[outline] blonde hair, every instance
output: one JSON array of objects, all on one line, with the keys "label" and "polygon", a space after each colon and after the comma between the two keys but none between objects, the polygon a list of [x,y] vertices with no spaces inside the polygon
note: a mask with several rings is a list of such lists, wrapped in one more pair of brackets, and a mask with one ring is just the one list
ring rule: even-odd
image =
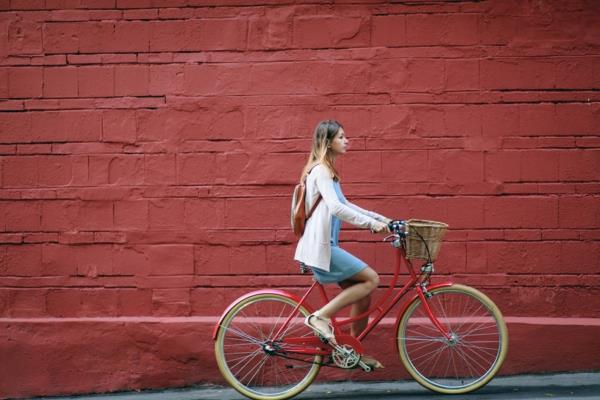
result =
[{"label": "blonde hair", "polygon": [[342,127],[340,123],[334,120],[326,120],[318,123],[314,131],[311,151],[307,162],[302,171],[300,181],[302,182],[313,167],[318,164],[322,164],[328,168],[334,180],[339,181],[339,175],[335,167],[333,154],[329,146],[335,136]]}]

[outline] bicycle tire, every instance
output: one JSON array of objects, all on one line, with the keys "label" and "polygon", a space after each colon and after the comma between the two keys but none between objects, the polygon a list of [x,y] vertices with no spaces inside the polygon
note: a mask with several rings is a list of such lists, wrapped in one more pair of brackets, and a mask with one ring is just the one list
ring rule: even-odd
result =
[{"label": "bicycle tire", "polygon": [[450,286],[431,289],[428,293],[428,304],[443,327],[449,327],[453,338],[449,340],[435,328],[424,309],[421,299],[417,297],[408,306],[403,314],[396,334],[401,361],[413,378],[423,386],[435,392],[446,394],[465,394],[476,390],[484,386],[496,375],[506,356],[508,348],[508,332],[502,314],[496,305],[485,295],[476,289],[463,285],[455,284]]},{"label": "bicycle tire", "polygon": [[[270,349],[279,347],[281,353],[292,350],[274,336],[280,327],[291,314],[297,305],[297,301],[279,294],[262,293],[246,298],[236,303],[223,318],[217,334],[215,345],[215,356],[220,371],[227,382],[237,391],[247,397],[257,400],[281,400],[290,398],[300,393],[308,387],[318,374],[322,357],[318,355],[305,355],[302,361],[298,360],[301,355],[295,354],[291,358],[283,357],[279,354],[269,354]],[[304,307],[300,307],[298,315],[293,317],[284,334],[296,337],[314,336],[314,332],[304,325],[304,319],[309,313]],[[270,347],[264,347],[268,342]]]}]

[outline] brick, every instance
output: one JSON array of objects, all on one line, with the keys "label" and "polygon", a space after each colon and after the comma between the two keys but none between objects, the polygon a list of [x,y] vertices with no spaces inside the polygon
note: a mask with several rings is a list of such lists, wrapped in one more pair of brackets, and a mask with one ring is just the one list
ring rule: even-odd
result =
[{"label": "brick", "polygon": [[559,61],[556,65],[556,88],[581,89],[586,89],[592,87],[598,87],[600,84],[600,79],[595,71],[595,67],[599,61],[597,57],[578,57],[574,58],[570,58]]},{"label": "brick", "polygon": [[19,245],[17,246],[7,246],[6,251],[5,270],[3,275],[8,276],[18,276],[27,277],[25,276],[35,277],[41,274],[41,245]]},{"label": "brick", "polygon": [[43,28],[43,42],[44,52],[47,54],[76,53],[79,49],[79,23],[75,22],[45,22]]},{"label": "brick", "polygon": [[406,44],[411,45],[421,45],[438,44],[442,42],[445,31],[445,25],[447,22],[447,17],[442,14],[408,14],[406,17]]},{"label": "brick", "polygon": [[41,261],[42,273],[43,276],[67,276],[76,275],[77,269],[77,259],[74,246],[67,246],[55,244],[44,244],[42,247],[42,257]]},{"label": "brick", "polygon": [[444,86],[444,61],[429,59],[410,59],[407,63],[408,82],[405,88],[408,90],[433,92],[442,90]]},{"label": "brick", "polygon": [[13,187],[18,188],[26,188],[37,187],[38,183],[38,158],[34,156],[21,156],[17,157],[5,157],[3,161],[3,188],[9,188]]},{"label": "brick", "polygon": [[129,185],[138,185],[143,183],[144,179],[144,155],[124,155],[111,158],[108,165],[108,184]]},{"label": "brick", "polygon": [[556,116],[556,133],[559,134],[575,135],[586,134],[598,135],[600,131],[598,122],[600,121],[600,106],[594,103],[580,104],[574,103],[572,104],[557,104],[555,108]]},{"label": "brick", "polygon": [[518,107],[519,117],[519,134],[530,136],[532,135],[543,134],[547,135],[556,133],[555,105],[549,104],[537,104],[535,105],[521,105]]},{"label": "brick", "polygon": [[218,245],[199,245],[194,247],[195,274],[200,275],[226,274],[231,272],[231,266],[229,262],[229,247]]},{"label": "brick", "polygon": [[194,255],[193,246],[189,245],[154,245],[146,247],[145,251],[148,255],[148,266],[151,275],[186,275],[193,274],[194,270]]},{"label": "brick", "polygon": [[96,185],[103,185],[109,183],[109,168],[110,162],[114,157],[107,155],[101,155],[99,156],[92,156],[88,157],[88,180],[89,184]]},{"label": "brick", "polygon": [[122,230],[136,230],[143,231],[148,229],[148,223],[149,219],[148,210],[148,202],[144,200],[139,200],[133,201],[115,201],[114,206],[114,213],[115,227]]},{"label": "brick", "polygon": [[184,216],[185,222],[189,230],[201,230],[213,228],[224,228],[224,221],[225,205],[224,200],[197,199],[185,200]]},{"label": "brick", "polygon": [[76,219],[79,206],[78,202],[57,200],[58,201],[44,201],[42,204],[42,215],[41,222],[43,230],[56,231],[65,231],[74,229],[76,225]]},{"label": "brick", "polygon": [[9,69],[8,74],[8,92],[10,98],[34,98],[42,96],[43,78],[42,68],[36,67],[17,67]]},{"label": "brick", "polygon": [[158,19],[159,9],[138,9],[134,10],[123,10],[123,19],[130,20],[147,20]]},{"label": "brick", "polygon": [[486,198],[484,211],[485,227],[490,228],[554,228],[558,227],[559,208],[557,199],[537,196],[524,197],[514,196],[502,196]]},{"label": "brick", "polygon": [[[150,51],[190,51],[213,50],[240,50],[245,48],[246,30],[246,21],[240,18],[228,19],[207,19],[153,22],[150,32]],[[228,32],[228,35],[222,35],[221,32]]]},{"label": "brick", "polygon": [[561,264],[564,265],[574,266],[569,268],[569,273],[582,273],[597,274],[600,270],[600,260],[597,255],[600,254],[600,241],[586,241],[578,240],[576,241],[564,241],[560,243]]},{"label": "brick", "polygon": [[146,154],[144,157],[144,183],[149,184],[172,184],[176,183],[176,158],[175,154]]},{"label": "brick", "polygon": [[185,67],[181,65],[173,64],[169,65],[155,65],[149,67],[149,91],[150,95],[167,95],[165,94],[177,95],[185,93],[187,89],[187,84],[185,81]]},{"label": "brick", "polygon": [[600,171],[600,150],[593,150],[574,151],[564,151],[559,153],[559,177],[560,181],[598,181],[598,171]]},{"label": "brick", "polygon": [[145,96],[149,95],[149,71],[147,66],[119,66],[115,66],[115,95],[120,96]]},{"label": "brick", "polygon": [[484,157],[483,153],[478,151],[450,150],[442,150],[438,151],[429,151],[429,177],[432,182],[448,182],[452,183],[465,182],[479,182],[484,180]]},{"label": "brick", "polygon": [[267,227],[288,228],[289,224],[289,199],[237,199],[227,199],[225,207],[225,225],[231,228],[240,228],[261,229]]},{"label": "brick", "polygon": [[43,97],[55,97],[59,98],[66,97],[78,97],[78,77],[77,68],[73,67],[68,67],[64,68],[60,67],[61,68],[44,68],[43,85]]},{"label": "brick", "polygon": [[52,187],[61,186],[65,186],[71,184],[73,176],[73,169],[71,157],[59,156],[42,156],[38,158],[39,164],[39,172],[38,176],[39,182],[39,186],[43,187],[46,186]]},{"label": "brick", "polygon": [[479,25],[480,40],[482,44],[491,45],[503,45],[507,44],[515,37],[518,30],[518,26],[519,20],[512,16],[488,14],[482,12]]},{"label": "brick", "polygon": [[[285,184],[297,181],[299,172],[306,160],[306,156],[302,154],[291,154],[285,153],[281,154],[273,153],[267,155],[265,154],[253,157],[245,153],[230,153],[218,157],[218,162],[219,170],[224,173],[227,181],[242,183],[275,184]],[[294,165],[298,168],[295,170],[289,167]]]},{"label": "brick", "polygon": [[477,228],[482,226],[484,222],[484,211],[485,201],[483,198],[475,196],[471,197],[463,196],[458,196],[446,199],[446,204],[448,217],[444,222],[450,225],[451,229]]},{"label": "brick", "polygon": [[521,179],[524,181],[554,181],[558,180],[559,162],[558,154],[552,151],[523,151],[521,154]]},{"label": "brick", "polygon": [[[391,182],[427,182],[429,175],[427,161],[429,152],[420,150],[400,150],[392,152],[382,152],[380,157],[384,165],[403,165],[403,168],[388,168],[379,166],[377,171],[372,171],[372,174],[380,176],[379,180]],[[366,181],[372,181],[372,177]],[[376,172],[381,170],[381,172]]]},{"label": "brick", "polygon": [[4,226],[6,231],[11,232],[32,231],[36,231],[40,230],[41,224],[41,207],[39,202],[35,201],[13,201],[9,202],[0,202],[0,207],[4,212]]},{"label": "brick", "polygon": [[80,97],[110,97],[114,95],[114,67],[108,66],[95,66],[91,67],[78,67],[78,93]]},{"label": "brick", "polygon": [[491,137],[513,136],[520,131],[519,110],[517,106],[513,105],[497,105],[486,105],[481,107],[482,121],[482,132],[484,136]]},{"label": "brick", "polygon": [[113,42],[116,38],[115,31],[115,22],[107,21],[92,22],[78,22],[79,52],[84,53],[97,53],[110,52],[114,46]]},{"label": "brick", "polygon": [[285,7],[278,7],[274,8],[264,8],[264,15],[260,15],[248,18],[248,49],[254,50],[267,49],[282,49],[291,47],[292,42],[293,9]]},{"label": "brick", "polygon": [[407,16],[403,15],[385,15],[383,16],[376,16],[372,17],[372,34],[371,45],[376,46],[401,46],[406,44],[406,24]]},{"label": "brick", "polygon": [[177,179],[179,184],[208,184],[214,182],[217,171],[215,154],[210,153],[198,154],[181,154],[177,159]]},{"label": "brick", "polygon": [[31,114],[32,122],[32,140],[45,142],[50,141],[96,141],[100,139],[102,130],[102,120],[100,112],[90,111],[65,111],[53,112],[36,112]]},{"label": "brick", "polygon": [[191,307],[190,302],[190,289],[153,289],[152,292],[153,315],[162,316],[160,315],[169,316],[186,316],[190,314]]},{"label": "brick", "polygon": [[266,250],[264,245],[252,245],[250,246],[237,246],[229,248],[229,261],[230,269],[233,273],[240,274],[259,274],[267,272],[266,261]]},{"label": "brick", "polygon": [[482,88],[487,89],[541,89],[554,88],[556,85],[556,69],[554,60],[544,60],[518,59],[511,59],[481,60],[481,80]]},{"label": "brick", "polygon": [[355,47],[361,47],[369,45],[369,36],[370,36],[368,20],[362,17],[346,17],[322,15],[323,16],[301,16],[293,19],[293,43],[295,47],[306,48],[322,48]]},{"label": "brick", "polygon": [[485,154],[485,179],[488,181],[505,182],[516,181],[520,181],[521,177],[521,153],[517,151],[501,151],[499,152],[490,152]]},{"label": "brick", "polygon": [[475,90],[479,89],[479,60],[445,60],[445,81],[444,85],[446,90]]},{"label": "brick", "polygon": [[186,65],[183,70],[185,79],[184,90],[185,94],[192,95],[200,95],[204,96],[211,95],[234,95],[247,94],[250,88],[249,75],[249,67],[244,65],[228,64],[203,64],[201,65]]},{"label": "brick", "polygon": [[51,144],[23,144],[21,145],[17,145],[17,154],[22,155],[46,154],[51,153]]},{"label": "brick", "polygon": [[[339,172],[344,177],[344,182],[371,182],[379,176],[382,170],[382,165],[381,154],[378,152],[349,152],[344,157],[343,165],[339,165]],[[297,173],[289,177],[289,182],[291,183],[297,181]],[[304,160],[300,157],[295,165],[302,165]]]},{"label": "brick", "polygon": [[180,199],[158,199],[149,201],[149,226],[150,230],[172,230],[183,229],[184,225],[184,220],[185,210],[184,201]]},{"label": "brick", "polygon": [[31,113],[8,113],[4,112],[0,114],[0,133],[3,139],[3,143],[16,143],[31,142],[31,130],[32,120]]},{"label": "brick", "polygon": [[2,292],[7,293],[8,301],[7,300],[8,306],[3,314],[5,317],[20,318],[37,317],[46,315],[46,295],[48,289],[31,288],[23,289],[18,288],[16,289],[0,289]]},{"label": "brick", "polygon": [[138,141],[165,141],[169,136],[170,130],[167,129],[167,125],[169,118],[169,112],[166,110],[136,110],[137,134]]},{"label": "brick", "polygon": [[115,142],[134,143],[136,139],[137,128],[136,121],[136,110],[107,110],[102,113],[102,140],[106,142]]},{"label": "brick", "polygon": [[113,219],[113,205],[111,201],[85,201],[87,202],[82,202],[79,208],[75,224],[80,230],[111,230],[114,228]]},{"label": "brick", "polygon": [[[110,49],[111,52],[149,52],[150,34],[151,25],[147,22],[143,21],[125,21],[125,22],[116,22]],[[152,10],[146,10],[150,12],[157,13],[156,9]]]},{"label": "brick", "polygon": [[410,78],[408,67],[408,60],[404,59],[382,59],[373,65],[371,69],[372,76],[377,78],[371,79],[369,83],[369,91],[382,92],[394,92],[406,90],[408,86]]},{"label": "brick", "polygon": [[250,71],[250,85],[253,94],[337,94],[341,92],[366,92],[369,85],[369,80],[363,78],[370,75],[370,68],[363,63],[353,62],[304,62],[289,63],[266,63],[254,64]]},{"label": "brick", "polygon": [[9,96],[9,83],[8,76],[9,68],[0,68],[0,96],[3,98],[8,98]]},{"label": "brick", "polygon": [[559,211],[558,215],[559,219],[559,226],[562,228],[598,228],[600,224],[600,202],[598,196],[590,195],[585,196],[563,196],[558,199]]},{"label": "brick", "polygon": [[118,308],[118,316],[127,316],[152,315],[152,290],[136,288],[134,289],[120,289],[117,294]]},{"label": "brick", "polygon": [[8,54],[13,55],[34,55],[42,53],[42,25],[38,22],[25,19],[18,19],[10,22],[8,26]]}]

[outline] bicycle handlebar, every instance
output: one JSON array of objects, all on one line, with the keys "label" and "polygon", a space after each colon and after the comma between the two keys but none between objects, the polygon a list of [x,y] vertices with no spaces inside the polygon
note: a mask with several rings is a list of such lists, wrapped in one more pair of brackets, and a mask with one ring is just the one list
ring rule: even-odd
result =
[{"label": "bicycle handlebar", "polygon": [[406,235],[406,221],[402,220],[392,220],[388,225],[390,232],[400,235],[401,237],[405,237]]}]

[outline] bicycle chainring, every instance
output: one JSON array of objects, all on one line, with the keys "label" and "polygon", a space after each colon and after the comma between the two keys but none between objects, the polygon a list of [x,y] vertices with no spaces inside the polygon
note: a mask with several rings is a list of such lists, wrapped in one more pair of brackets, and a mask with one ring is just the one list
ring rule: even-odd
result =
[{"label": "bicycle chainring", "polygon": [[351,346],[347,345],[337,345],[334,349],[332,353],[332,358],[335,364],[339,367],[345,369],[350,369],[355,368],[358,364],[360,360],[360,356]]}]

